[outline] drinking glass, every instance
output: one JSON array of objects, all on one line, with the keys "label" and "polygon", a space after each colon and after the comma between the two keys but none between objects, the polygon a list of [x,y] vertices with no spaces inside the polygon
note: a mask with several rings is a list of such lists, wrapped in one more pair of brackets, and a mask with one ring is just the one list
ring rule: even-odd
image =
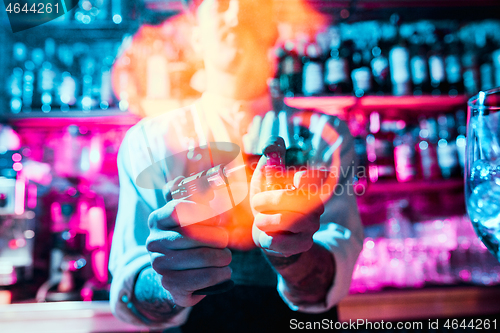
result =
[{"label": "drinking glass", "polygon": [[479,238],[494,256],[500,261],[499,246],[500,242],[500,122],[500,88],[482,92],[468,100],[468,113],[466,155],[465,196],[468,213],[475,231]]}]

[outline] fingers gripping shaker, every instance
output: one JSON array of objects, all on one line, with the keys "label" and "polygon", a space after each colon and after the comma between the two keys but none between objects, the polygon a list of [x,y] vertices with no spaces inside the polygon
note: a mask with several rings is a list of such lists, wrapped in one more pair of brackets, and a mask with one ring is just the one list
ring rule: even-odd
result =
[{"label": "fingers gripping shaker", "polygon": [[286,151],[285,142],[283,138],[279,136],[271,136],[268,140],[263,151],[263,155],[265,155],[267,159],[265,169],[266,186],[266,190],[276,190],[285,188],[284,179],[285,171],[285,157]]},{"label": "fingers gripping shaker", "polygon": [[[245,167],[245,165],[238,166],[229,170],[222,165],[219,165],[184,179],[172,189],[171,194],[173,199],[181,200],[182,199],[186,199],[201,203],[208,204],[208,202],[214,198],[214,190],[223,187],[228,187],[229,183],[228,178],[231,173]],[[234,282],[231,280],[226,280],[216,285],[204,288],[193,292],[194,295],[211,295],[225,292],[229,290],[234,286]]]}]

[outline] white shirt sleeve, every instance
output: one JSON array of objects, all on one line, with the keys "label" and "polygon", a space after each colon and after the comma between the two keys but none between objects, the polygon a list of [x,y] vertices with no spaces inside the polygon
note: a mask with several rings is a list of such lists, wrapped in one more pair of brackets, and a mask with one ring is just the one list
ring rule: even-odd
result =
[{"label": "white shirt sleeve", "polygon": [[356,156],[354,150],[354,140],[345,123],[333,117],[332,124],[337,132],[341,141],[340,150],[340,163],[338,172],[339,180],[331,197],[325,204],[325,212],[321,215],[321,227],[313,236],[314,242],[326,248],[334,256],[335,268],[335,275],[325,300],[317,304],[294,304],[287,295],[284,279],[278,275],[278,291],[283,300],[292,310],[311,313],[320,313],[329,310],[348,294],[351,282],[353,270],[363,244],[363,231],[353,187],[353,176],[359,171],[356,167]]},{"label": "white shirt sleeve", "polygon": [[[148,218],[151,212],[161,205],[166,204],[161,190],[143,189],[136,186],[132,164],[138,165],[147,158],[141,150],[129,149],[136,143],[137,138],[130,138],[130,130],[122,143],[118,156],[118,162],[120,189],[118,213],[113,238],[109,264],[109,268],[113,277],[111,285],[110,298],[111,309],[114,315],[123,321],[140,326],[151,328],[168,328],[181,325],[187,320],[190,309],[185,309],[164,323],[151,323],[135,309],[133,302],[135,281],[142,270],[151,265],[149,254],[146,249],[146,240],[149,235]],[[131,150],[134,156],[132,160]]]}]

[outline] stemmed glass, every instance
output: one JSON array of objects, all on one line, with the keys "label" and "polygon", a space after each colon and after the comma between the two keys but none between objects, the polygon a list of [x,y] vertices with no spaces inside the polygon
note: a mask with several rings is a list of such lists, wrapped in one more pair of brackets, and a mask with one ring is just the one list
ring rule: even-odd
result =
[{"label": "stemmed glass", "polygon": [[467,205],[467,210],[474,229],[479,238],[500,262],[500,87],[492,90],[481,92],[469,100],[468,107],[467,139],[466,152],[465,198]]}]

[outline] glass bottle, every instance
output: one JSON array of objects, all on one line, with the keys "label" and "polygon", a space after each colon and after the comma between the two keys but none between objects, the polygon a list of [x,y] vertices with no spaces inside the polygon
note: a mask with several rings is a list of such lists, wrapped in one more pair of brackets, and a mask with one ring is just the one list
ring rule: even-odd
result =
[{"label": "glass bottle", "polygon": [[465,92],[468,95],[472,95],[476,94],[479,90],[479,74],[477,54],[476,47],[471,43],[466,43],[464,47],[465,51],[462,57],[463,73],[463,80]]},{"label": "glass bottle", "polygon": [[272,97],[275,98],[281,95],[286,88],[281,86],[280,79],[283,73],[283,61],[286,53],[282,45],[277,45],[273,50],[272,54],[273,58],[274,68],[274,72],[272,76],[268,81],[269,89]]},{"label": "glass bottle", "polygon": [[24,66],[22,95],[23,104],[22,105],[22,111],[28,113],[32,111],[33,99],[35,87],[35,63],[31,60],[26,60]]},{"label": "glass bottle", "polygon": [[34,86],[32,104],[32,108],[35,110],[41,110],[42,102],[42,95],[43,89],[42,82],[44,82],[43,77],[44,71],[43,64],[45,59],[45,55],[43,49],[39,48],[35,48],[32,52],[32,61],[34,65]]},{"label": "glass bottle", "polygon": [[366,146],[368,165],[368,174],[371,182],[375,182],[381,179],[394,179],[396,175],[394,164],[394,149],[393,145],[394,137],[394,133],[383,126],[385,124],[380,120],[380,116],[378,112],[372,112],[370,115],[370,123],[369,127],[370,133],[366,138]]},{"label": "glass bottle", "polygon": [[361,97],[371,92],[372,88],[372,80],[371,71],[369,65],[369,60],[363,56],[363,50],[360,48],[353,52],[352,61],[352,68],[351,77],[353,84],[353,92],[356,97]]},{"label": "glass bottle", "polygon": [[492,52],[493,48],[491,38],[486,38],[484,45],[477,44],[479,49],[480,59],[480,64],[479,66],[480,74],[481,90],[485,91],[494,88],[494,70],[492,60]]},{"label": "glass bottle", "polygon": [[437,96],[447,93],[448,89],[447,88],[445,65],[442,44],[439,40],[433,44],[429,53],[429,57],[428,59],[429,63],[429,67],[430,79],[432,90],[432,95]]},{"label": "glass bottle", "polygon": [[399,42],[391,50],[389,54],[390,71],[391,75],[392,88],[392,92],[394,96],[408,95],[411,93],[410,70],[409,62],[410,58],[409,50],[407,46],[406,41],[399,35]]},{"label": "glass bottle", "polygon": [[388,58],[386,54],[386,46],[384,42],[380,42],[379,45],[375,45],[371,50],[373,58],[370,63],[372,71],[374,86],[374,91],[376,95],[389,95],[391,92],[390,73],[389,66],[389,62]]},{"label": "glass bottle", "polygon": [[101,63],[100,74],[99,97],[100,103],[99,101],[99,106],[103,111],[114,105],[114,101],[113,97],[111,81],[111,70],[114,60],[112,56],[107,56],[102,59]]},{"label": "glass bottle", "polygon": [[396,171],[396,177],[399,182],[407,182],[416,179],[417,171],[415,159],[415,143],[411,131],[407,130],[406,124],[402,129],[397,132],[394,141],[394,160]]},{"label": "glass bottle", "polygon": [[303,84],[302,91],[304,96],[308,96],[319,95],[324,92],[323,69],[323,63],[321,57],[321,51],[318,45],[314,43],[310,43],[306,48],[306,55],[302,57],[303,65],[303,76],[302,80]]},{"label": "glass bottle", "polygon": [[492,54],[492,58],[494,70],[495,81],[495,85],[496,87],[500,87],[500,49],[496,49]]},{"label": "glass bottle", "polygon": [[54,94],[55,87],[58,71],[56,67],[54,62],[56,46],[55,41],[48,37],[45,41],[45,59],[42,64],[42,67],[40,71],[38,84],[39,92],[41,96],[41,110],[45,113],[50,112],[53,106]]},{"label": "glass bottle", "polygon": [[340,41],[340,37],[337,39],[332,39],[330,52],[330,56],[325,63],[325,83],[328,91],[335,95],[342,95],[349,94],[353,91],[352,84],[350,77],[350,72],[349,59],[351,55],[351,45],[350,41]]},{"label": "glass bottle", "polygon": [[435,120],[422,118],[419,122],[419,139],[415,147],[417,153],[418,167],[419,174],[422,179],[429,180],[441,179],[441,174],[437,157],[437,135],[435,127]]},{"label": "glass bottle", "polygon": [[61,76],[59,81],[57,98],[57,102],[59,105],[61,111],[66,112],[75,107],[77,100],[77,81],[75,77],[75,67],[74,54],[72,48],[66,45],[59,45],[57,52],[59,61],[61,69]]},{"label": "glass bottle", "polygon": [[13,69],[8,82],[8,87],[7,91],[10,96],[10,109],[12,113],[18,113],[22,110],[23,102],[22,98],[23,96],[23,69],[27,51],[26,46],[22,43],[19,42],[14,44],[13,49],[14,68]]},{"label": "glass bottle", "polygon": [[455,125],[453,115],[441,115],[438,117],[439,137],[437,152],[438,161],[441,171],[442,178],[448,179],[448,178],[460,176],[460,167],[458,157],[456,142],[456,136],[453,135]]},{"label": "glass bottle", "polygon": [[302,64],[298,55],[297,51],[293,42],[287,41],[285,44],[285,50],[287,54],[283,60],[282,74],[280,80],[280,84],[284,89],[283,93],[287,97],[292,97],[300,94],[302,90]]},{"label": "glass bottle", "polygon": [[448,81],[448,95],[453,97],[459,94],[463,94],[464,90],[462,75],[462,68],[460,60],[460,46],[458,42],[458,38],[453,34],[447,34],[444,39],[446,44],[445,68],[447,83]]},{"label": "glass bottle", "polygon": [[81,69],[81,95],[78,101],[82,111],[86,112],[91,110],[95,105],[95,101],[93,98],[93,78],[96,66],[95,59],[88,54],[82,58],[80,63]]},{"label": "glass bottle", "polygon": [[430,93],[430,89],[429,76],[426,53],[425,45],[422,40],[415,36],[417,38],[410,39],[411,44],[410,48],[411,56],[410,61],[411,75],[413,87],[413,95],[418,96],[426,93]]},{"label": "glass bottle", "polygon": [[458,135],[455,140],[457,149],[459,165],[461,170],[461,174],[464,175],[465,169],[466,144],[466,112],[463,110],[459,110],[455,113],[456,125],[456,131]]}]

